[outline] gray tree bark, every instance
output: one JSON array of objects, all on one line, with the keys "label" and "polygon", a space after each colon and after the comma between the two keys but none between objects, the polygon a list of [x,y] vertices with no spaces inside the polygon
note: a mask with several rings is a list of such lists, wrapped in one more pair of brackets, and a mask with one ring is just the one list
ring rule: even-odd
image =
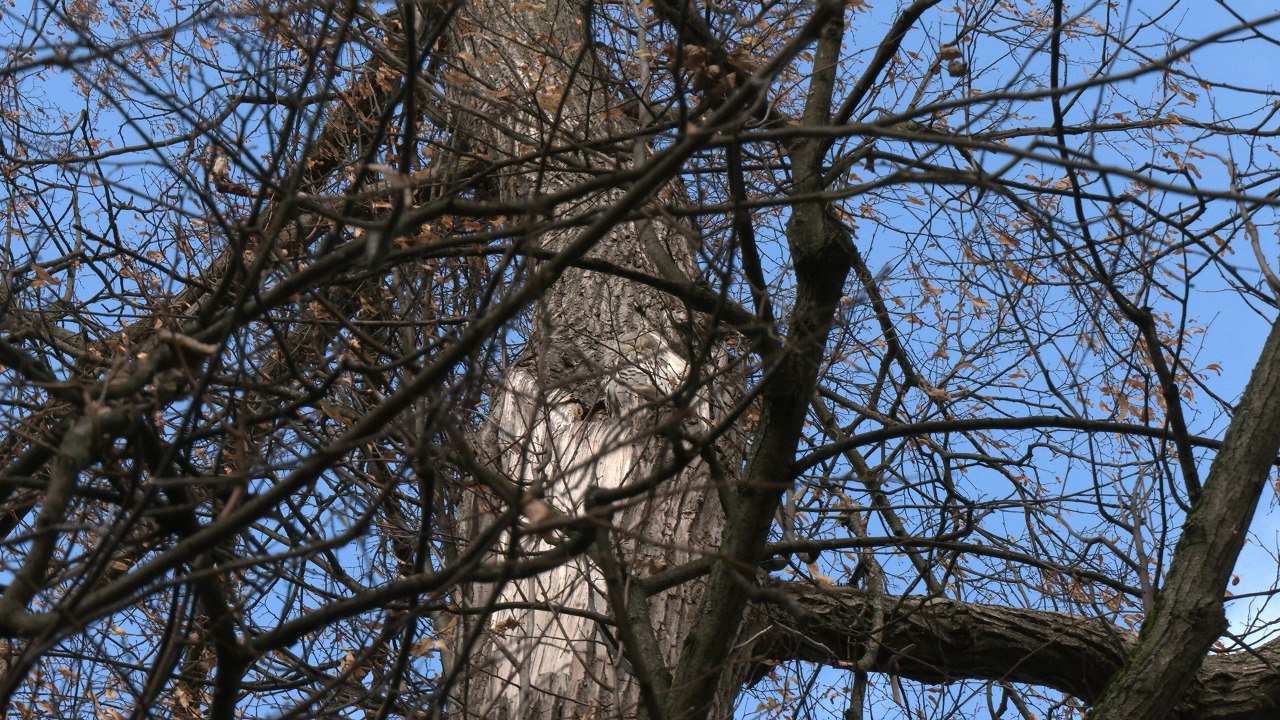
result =
[{"label": "gray tree bark", "polygon": [[[457,717],[633,717],[670,684],[669,671],[692,620],[691,605],[702,583],[694,581],[646,598],[629,579],[691,561],[713,547],[725,521],[708,463],[689,451],[729,405],[731,380],[722,375],[723,339],[704,332],[705,320],[650,286],[591,271],[570,268],[540,299],[528,344],[495,393],[487,434],[478,444],[480,459],[564,517],[582,518],[591,492],[634,487],[633,495],[594,517],[596,537],[591,551],[536,577],[467,587],[463,604],[482,613],[459,616],[452,662],[466,665],[449,709]],[[496,159],[515,159],[534,149],[573,143],[583,147],[633,129],[625,118],[605,118],[621,98],[586,56],[574,55],[590,39],[577,2],[551,2],[542,10],[513,13],[507,3],[472,3],[459,19],[458,50],[485,63],[477,74],[490,88],[475,99],[480,112],[497,114],[511,132],[482,134]],[[654,277],[696,277],[694,249],[670,222],[637,221],[619,224],[590,251],[588,258]],[[585,169],[644,159],[642,148],[627,158],[583,149],[515,165],[501,182],[499,194],[514,201],[564,193],[590,178]],[[620,201],[621,191],[595,191],[546,210],[558,216],[586,215]],[[506,535],[503,553],[510,561],[551,548],[549,536],[524,528]],[[472,536],[493,519],[483,497],[474,497],[463,535]],[[528,240],[539,251],[559,252],[573,234],[552,231]],[[679,455],[685,465],[668,477],[661,476]],[[737,461],[723,457],[714,462],[730,469]],[[539,117],[528,110],[540,107],[549,113]],[[534,510],[524,524],[537,524]]]},{"label": "gray tree bark", "polygon": [[1274,325],[1225,435],[1221,451],[1214,458],[1202,492],[1183,525],[1170,568],[1153,612],[1144,621],[1138,641],[1123,667],[1090,714],[1093,719],[1154,720],[1165,717],[1169,708],[1184,700],[1210,648],[1226,628],[1224,600],[1229,580],[1280,447],[1280,324]]},{"label": "gray tree bark", "polygon": [[[870,670],[928,683],[940,683],[971,679],[1026,683],[1063,691],[1087,704],[1097,703],[1139,641],[1138,633],[1122,630],[1101,618],[1074,617],[1060,613],[954,601],[941,598],[880,596],[848,588],[823,588],[797,583],[783,583],[770,587],[792,599],[792,608],[758,604],[749,611],[748,631],[762,634],[757,649],[762,656],[779,661],[800,659],[846,668],[861,659],[868,644],[879,643],[880,650]],[[1268,720],[1280,713],[1280,675],[1274,670],[1280,659],[1280,641],[1271,641],[1249,651],[1209,655],[1192,675],[1187,693],[1165,706],[1162,716],[1179,720]]]}]

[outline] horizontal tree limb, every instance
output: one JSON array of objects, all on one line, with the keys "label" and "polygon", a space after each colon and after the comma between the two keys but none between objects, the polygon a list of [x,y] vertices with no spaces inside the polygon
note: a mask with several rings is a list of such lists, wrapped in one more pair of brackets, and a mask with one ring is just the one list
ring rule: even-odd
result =
[{"label": "horizontal tree limb", "polygon": [[[980,680],[1019,682],[1059,690],[1088,704],[1096,700],[1137,639],[1137,633],[1117,627],[1101,618],[1087,618],[1053,612],[915,596],[876,596],[856,589],[791,582],[768,585],[769,594],[785,601],[753,604],[750,627],[742,636],[760,633],[756,654],[766,662],[801,660],[851,669],[873,639],[882,645],[871,670],[926,683]],[[1263,720],[1280,714],[1280,639],[1254,649],[1207,656],[1188,695],[1171,716],[1183,720]],[[884,619],[883,627],[872,627],[872,618],[880,614]]]}]

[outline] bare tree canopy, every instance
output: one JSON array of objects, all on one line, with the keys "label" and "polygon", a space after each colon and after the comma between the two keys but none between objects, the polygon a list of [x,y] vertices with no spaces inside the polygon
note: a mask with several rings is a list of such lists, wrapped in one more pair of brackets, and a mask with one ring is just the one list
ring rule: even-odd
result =
[{"label": "bare tree canopy", "polygon": [[1280,115],[1280,15],[1246,2],[1002,0],[451,0],[240,2],[41,1],[0,8],[0,213],[0,716],[19,718],[446,718],[688,720],[739,718],[1036,718],[1261,720],[1280,716],[1280,524],[1275,467],[1280,463]]}]

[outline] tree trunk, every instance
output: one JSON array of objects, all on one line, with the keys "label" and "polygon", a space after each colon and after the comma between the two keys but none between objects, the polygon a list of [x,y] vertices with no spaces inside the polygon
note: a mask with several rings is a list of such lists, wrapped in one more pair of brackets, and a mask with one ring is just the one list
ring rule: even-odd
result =
[{"label": "tree trunk", "polygon": [[[686,456],[727,405],[727,380],[709,376],[707,358],[724,358],[721,341],[697,330],[701,321],[671,297],[641,283],[572,268],[545,294],[535,312],[530,340],[493,397],[487,432],[477,444],[480,460],[565,516],[582,516],[592,491],[635,486],[643,489],[599,516],[591,551],[540,575],[504,583],[469,585],[461,594],[462,613],[452,627],[450,665],[461,671],[449,705],[450,716],[528,718],[631,717],[665,685],[690,621],[701,583],[687,583],[647,598],[627,580],[691,560],[715,544],[725,521],[706,459]],[[587,57],[574,57],[586,41],[581,5],[567,0],[533,12],[511,12],[508,3],[473,3],[458,19],[454,56],[478,60],[473,73],[489,92],[461,90],[461,101],[499,118],[516,133],[476,133],[497,162],[558,145],[586,147],[608,136],[625,137],[635,124],[610,112],[622,98]],[[668,224],[637,220],[614,227],[587,257],[658,278],[673,268],[686,278],[697,274],[692,246]],[[497,192],[505,199],[524,202],[571,189],[590,177],[583,169],[626,164],[646,151],[607,153],[582,150],[540,158],[506,172]],[[512,527],[500,546],[510,562],[550,549],[550,536]],[[460,523],[463,545],[496,519],[495,505],[478,492],[462,502],[472,510]],[[554,217],[585,216],[619,201],[622,191],[592,192],[554,208]],[[558,252],[571,235],[552,230],[529,242],[536,250]],[[655,483],[645,483],[679,456],[684,467]],[[732,710],[732,693],[720,702],[721,716]],[[736,460],[719,458],[721,467],[736,468]]]}]

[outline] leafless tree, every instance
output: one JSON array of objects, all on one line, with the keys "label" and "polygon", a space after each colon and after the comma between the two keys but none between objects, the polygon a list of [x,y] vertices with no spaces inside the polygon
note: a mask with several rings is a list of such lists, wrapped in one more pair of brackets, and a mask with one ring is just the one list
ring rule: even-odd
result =
[{"label": "leafless tree", "polygon": [[1280,584],[1273,469],[1280,454],[1280,360],[1276,136],[1280,92],[1240,71],[1276,61],[1278,16],[1251,15],[1226,0],[1193,8],[1162,2],[621,0],[165,3],[69,0],[4,8],[0,164],[7,249],[0,256],[0,709],[17,718],[763,718],[784,717],[1262,719],[1280,714],[1280,645],[1270,604]]}]

